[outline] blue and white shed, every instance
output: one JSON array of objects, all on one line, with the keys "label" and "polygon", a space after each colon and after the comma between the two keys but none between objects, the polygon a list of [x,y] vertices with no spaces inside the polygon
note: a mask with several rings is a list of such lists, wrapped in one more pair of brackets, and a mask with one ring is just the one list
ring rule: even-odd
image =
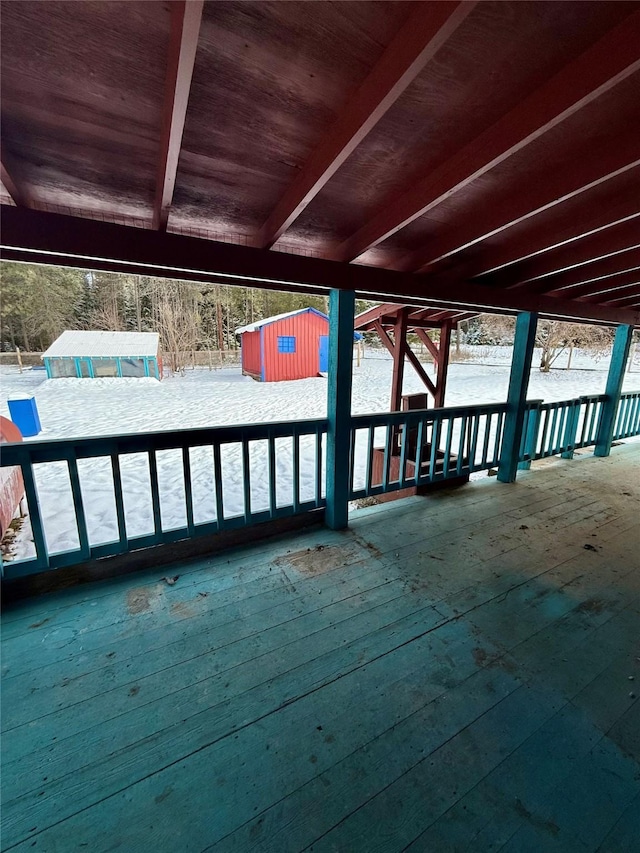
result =
[{"label": "blue and white shed", "polygon": [[150,332],[128,332],[67,330],[61,334],[42,355],[48,378],[76,377],[80,378],[125,377],[139,378],[143,377],[162,378],[162,362],[160,352],[159,334]]}]

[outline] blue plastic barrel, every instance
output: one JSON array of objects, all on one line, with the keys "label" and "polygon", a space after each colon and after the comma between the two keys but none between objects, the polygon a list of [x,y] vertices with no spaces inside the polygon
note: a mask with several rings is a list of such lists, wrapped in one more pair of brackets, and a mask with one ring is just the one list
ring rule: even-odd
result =
[{"label": "blue plastic barrel", "polygon": [[37,409],[36,402],[34,397],[21,397],[7,400],[11,419],[15,425],[19,428],[24,437],[29,437],[39,434],[42,429]]}]

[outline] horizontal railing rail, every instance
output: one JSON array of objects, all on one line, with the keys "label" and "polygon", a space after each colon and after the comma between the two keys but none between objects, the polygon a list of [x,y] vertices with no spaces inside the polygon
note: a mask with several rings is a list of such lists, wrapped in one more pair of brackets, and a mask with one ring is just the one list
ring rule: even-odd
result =
[{"label": "horizontal railing rail", "polygon": [[498,464],[507,404],[478,405],[358,416],[351,418],[350,499],[354,500],[468,475],[475,471],[486,470]]},{"label": "horizontal railing rail", "polygon": [[640,435],[640,391],[622,392],[614,423],[613,440],[618,440],[635,436]]},{"label": "horizontal railing rail", "polygon": [[[324,507],[323,483],[325,419],[320,419],[163,432],[2,444],[1,467],[19,466],[22,470],[35,556],[4,563],[4,577],[15,577],[159,544],[239,528]],[[56,531],[63,526],[66,538],[76,539],[76,547],[56,550]],[[43,510],[42,491],[47,493],[46,514]],[[92,467],[82,469],[89,459]],[[170,484],[163,494],[163,482]]]}]

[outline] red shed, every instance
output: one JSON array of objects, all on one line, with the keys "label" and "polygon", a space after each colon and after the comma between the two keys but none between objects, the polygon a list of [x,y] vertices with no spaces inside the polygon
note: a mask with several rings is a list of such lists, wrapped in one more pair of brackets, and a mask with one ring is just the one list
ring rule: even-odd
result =
[{"label": "red shed", "polygon": [[[276,381],[291,380],[313,377],[328,371],[328,345],[329,325],[327,315],[313,308],[305,308],[260,320],[236,330],[241,336],[241,354],[243,374],[248,375],[259,381]],[[353,339],[358,340],[362,336],[356,333]]]}]

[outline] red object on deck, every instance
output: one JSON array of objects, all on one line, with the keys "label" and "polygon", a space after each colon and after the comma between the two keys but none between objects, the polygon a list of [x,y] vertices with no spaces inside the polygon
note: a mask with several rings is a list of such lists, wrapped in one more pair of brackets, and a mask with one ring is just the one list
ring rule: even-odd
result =
[{"label": "red object on deck", "polygon": [[[0,538],[3,537],[13,518],[16,509],[24,496],[24,483],[20,467],[0,468]],[[13,422],[6,418],[0,416],[0,442],[17,442],[23,440],[21,432]]]}]

